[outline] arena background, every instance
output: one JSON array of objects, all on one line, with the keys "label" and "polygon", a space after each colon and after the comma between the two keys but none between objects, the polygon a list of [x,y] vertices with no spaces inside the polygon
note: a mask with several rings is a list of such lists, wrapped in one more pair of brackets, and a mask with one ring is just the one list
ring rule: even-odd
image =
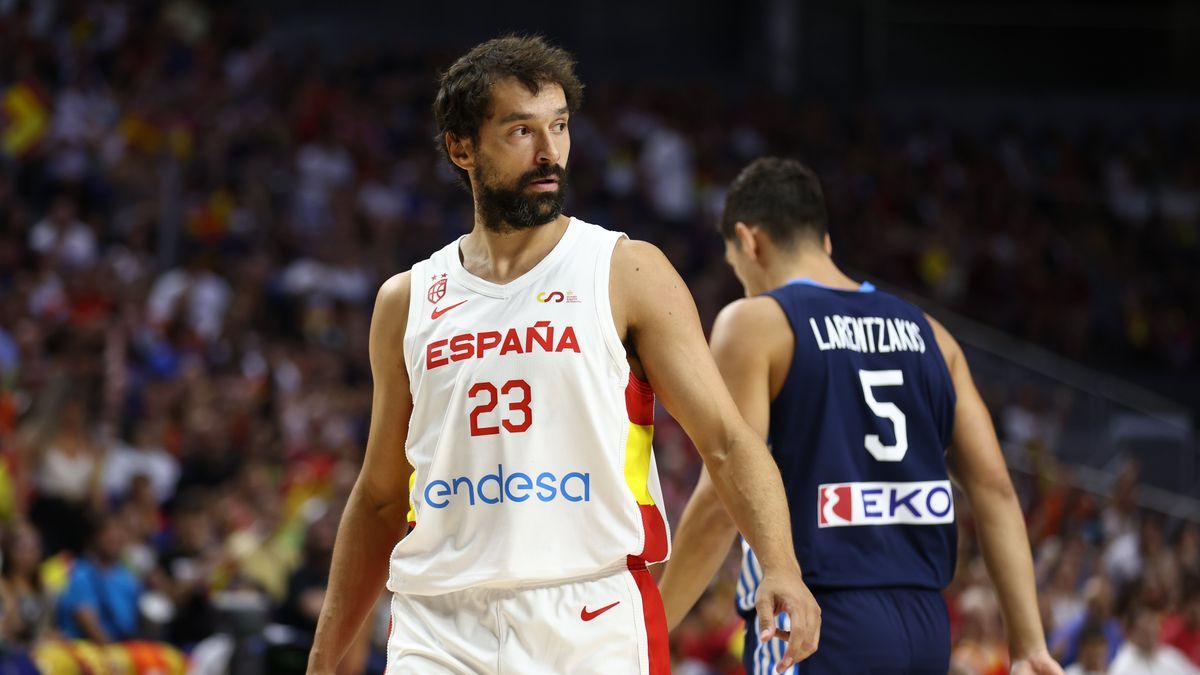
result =
[{"label": "arena background", "polygon": [[[586,1],[560,4],[0,0],[0,583],[0,672],[185,672],[301,673],[324,583],[338,514],[359,465],[370,409],[366,332],[377,285],[465,230],[472,219],[468,199],[433,148],[430,109],[436,73],[468,46],[509,31],[541,34],[575,53],[587,88],[582,112],[572,119],[569,213],[659,244],[689,282],[707,329],[718,309],[739,294],[713,228],[726,185],[746,162],[765,153],[798,157],[821,173],[829,200],[836,259],[851,271],[915,301],[946,324],[963,343],[996,423],[1026,512],[1051,648],[1069,658],[1085,621],[1102,624],[1111,646],[1122,639],[1122,616],[1143,605],[1160,612],[1162,635],[1200,664],[1200,477],[1194,423],[1200,402],[1200,5],[1190,2],[956,2],[949,0]],[[955,667],[963,673],[1007,673],[1000,615],[972,537],[963,536],[959,572],[946,597],[953,618]],[[673,640],[677,673],[740,673],[731,563]],[[128,625],[117,647],[69,641],[58,607],[79,597],[71,581],[97,545],[121,560],[130,583],[105,591]],[[659,409],[655,444],[670,515],[676,520],[698,473],[698,456],[680,429]],[[380,613],[345,672],[381,673],[386,613]],[[970,513],[960,506],[962,530],[971,534]]]}]

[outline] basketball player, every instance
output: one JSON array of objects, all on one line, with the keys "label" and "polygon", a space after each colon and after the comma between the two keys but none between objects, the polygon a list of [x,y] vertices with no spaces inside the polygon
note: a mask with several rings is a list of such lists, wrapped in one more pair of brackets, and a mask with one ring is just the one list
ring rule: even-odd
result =
[{"label": "basketball player", "polygon": [[580,103],[581,91],[569,54],[536,38],[504,38],[481,44],[445,72],[434,106],[442,148],[474,196],[473,230],[382,286],[369,333],[374,384],[373,412],[364,463],[338,531],[329,586],[310,658],[310,673],[332,673],[385,584],[392,593],[388,673],[668,674],[667,628],[659,594],[645,566],[667,559],[669,539],[651,446],[654,393],[690,434],[715,477],[715,489],[759,554],[764,573],[759,595],[765,639],[771,639],[773,615],[787,610],[796,625],[783,661],[800,660],[815,649],[820,615],[795,561],[782,482],[765,446],[737,413],[706,346],[693,301],[675,270],[655,247],[561,214],[570,144],[569,119]]},{"label": "basketball player", "polygon": [[[846,277],[832,262],[822,191],[816,175],[796,161],[770,158],[753,162],[731,185],[721,225],[728,261],[749,296],[724,308],[714,324],[711,347],[720,370],[743,415],[760,438],[768,438],[787,489],[798,560],[823,612],[819,651],[788,673],[947,673],[950,642],[946,608],[941,594],[955,568],[956,537],[950,476],[963,488],[978,524],[985,561],[1001,599],[1017,673],[1062,673],[1048,654],[1037,609],[1032,564],[1023,521],[988,414],[972,382],[962,351],[945,329],[910,304]],[[675,535],[675,553],[662,578],[662,590],[670,627],[678,625],[723,561],[736,531],[718,500],[711,468],[703,474]],[[751,619],[761,568],[754,541],[746,548],[738,588],[738,610]],[[770,673],[782,656],[774,644],[749,641],[743,655],[748,674]]]}]

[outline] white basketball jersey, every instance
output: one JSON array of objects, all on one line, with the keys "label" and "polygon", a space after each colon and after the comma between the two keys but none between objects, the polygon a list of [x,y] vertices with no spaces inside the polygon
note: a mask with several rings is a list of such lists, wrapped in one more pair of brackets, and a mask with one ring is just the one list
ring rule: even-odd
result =
[{"label": "white basketball jersey", "polygon": [[413,267],[411,300],[404,349],[414,403],[405,451],[414,473],[410,483],[410,533],[393,549],[388,588],[395,592],[430,596],[478,586],[518,586],[582,578],[668,558],[669,538],[652,450],[653,394],[648,385],[632,376],[613,320],[609,299],[610,264],[614,246],[623,235],[572,218],[563,236],[550,253],[527,273],[504,285],[474,277],[461,264],[458,240]]}]

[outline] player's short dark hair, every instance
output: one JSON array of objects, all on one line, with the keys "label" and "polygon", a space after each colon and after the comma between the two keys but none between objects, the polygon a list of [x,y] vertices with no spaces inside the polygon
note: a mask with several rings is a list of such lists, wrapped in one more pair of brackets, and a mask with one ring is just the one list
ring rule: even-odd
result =
[{"label": "player's short dark hair", "polygon": [[730,187],[720,225],[721,231],[726,240],[735,240],[735,224],[740,222],[761,227],[776,245],[790,247],[802,241],[822,242],[827,232],[827,213],[820,181],[816,174],[797,160],[771,157],[757,159],[741,171]]},{"label": "player's short dark hair", "polygon": [[[575,60],[567,51],[549,44],[539,36],[508,36],[487,41],[470,50],[441,74],[438,92],[433,106],[437,130],[436,144],[446,158],[450,160],[445,141],[446,133],[477,141],[479,128],[491,110],[491,85],[502,80],[513,77],[535,96],[543,85],[556,84],[562,87],[569,112],[577,111],[582,100],[583,86],[575,74]],[[451,163],[465,185],[469,188],[468,174]]]}]

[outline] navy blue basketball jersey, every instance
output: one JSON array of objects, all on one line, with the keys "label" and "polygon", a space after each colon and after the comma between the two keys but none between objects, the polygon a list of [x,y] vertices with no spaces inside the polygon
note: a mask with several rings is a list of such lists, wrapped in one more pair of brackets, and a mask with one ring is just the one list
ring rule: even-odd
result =
[{"label": "navy blue basketball jersey", "polygon": [[[788,495],[796,552],[807,585],[815,589],[899,587],[942,589],[951,579],[955,565],[956,539],[952,493],[944,457],[952,436],[956,398],[952,380],[929,323],[918,308],[865,283],[859,291],[832,289],[801,279],[767,293],[785,312],[796,340],[793,357],[785,382],[770,408],[769,443]],[[740,610],[750,613],[761,570],[752,552],[746,547],[737,596]]]}]

